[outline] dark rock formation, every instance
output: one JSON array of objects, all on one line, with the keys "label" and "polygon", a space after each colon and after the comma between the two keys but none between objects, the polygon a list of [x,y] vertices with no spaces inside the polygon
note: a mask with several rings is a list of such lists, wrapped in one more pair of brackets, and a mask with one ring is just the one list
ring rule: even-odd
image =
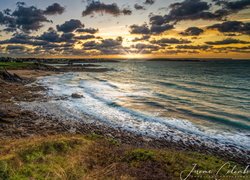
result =
[{"label": "dark rock formation", "polygon": [[22,78],[15,74],[13,74],[9,73],[6,69],[2,70],[0,72],[0,79],[1,79],[5,81],[12,82],[21,82],[24,80]]},{"label": "dark rock formation", "polygon": [[75,93],[74,93],[70,96],[73,98],[83,98],[83,95]]}]

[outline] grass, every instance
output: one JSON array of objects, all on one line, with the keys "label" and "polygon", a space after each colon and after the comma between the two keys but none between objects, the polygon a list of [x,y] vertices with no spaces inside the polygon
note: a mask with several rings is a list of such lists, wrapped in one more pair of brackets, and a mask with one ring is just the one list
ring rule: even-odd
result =
[{"label": "grass", "polygon": [[0,62],[0,69],[6,68],[7,69],[13,69],[11,70],[20,69],[30,68],[34,67],[35,64],[34,63],[24,62]]},{"label": "grass", "polygon": [[[180,179],[180,173],[183,172],[185,177],[192,168],[194,164],[197,164],[197,168],[204,173],[202,179],[209,179],[208,174],[203,172],[210,170],[215,174],[226,161],[220,159],[214,156],[191,152],[186,152],[169,149],[161,149],[139,148],[120,143],[114,139],[107,139],[96,134],[92,134],[88,136],[75,135],[61,136],[39,137],[27,139],[15,140],[6,140],[0,142],[0,179],[6,180],[51,179],[63,179],[67,180],[90,179]],[[220,173],[223,175],[229,170],[229,167],[224,167]],[[197,171],[191,179],[199,179],[200,174]],[[236,165],[238,169],[243,167],[231,162],[231,166]]]}]

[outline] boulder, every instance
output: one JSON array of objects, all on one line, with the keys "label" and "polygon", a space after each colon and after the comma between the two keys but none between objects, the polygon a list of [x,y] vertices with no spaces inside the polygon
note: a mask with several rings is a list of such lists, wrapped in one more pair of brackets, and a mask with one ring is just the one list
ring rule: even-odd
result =
[{"label": "boulder", "polygon": [[76,93],[72,93],[71,97],[74,98],[83,98],[83,95]]}]

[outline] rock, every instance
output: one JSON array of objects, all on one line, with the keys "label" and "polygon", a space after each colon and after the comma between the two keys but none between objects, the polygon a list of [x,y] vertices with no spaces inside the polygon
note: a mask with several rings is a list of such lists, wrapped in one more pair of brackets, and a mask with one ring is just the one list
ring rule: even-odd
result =
[{"label": "rock", "polygon": [[0,72],[0,79],[5,80],[3,81],[16,82],[21,82],[24,80],[22,78],[15,74],[13,74],[9,73],[6,69],[2,70]]},{"label": "rock", "polygon": [[74,93],[70,96],[73,98],[83,98],[84,96],[83,95],[76,93]]}]

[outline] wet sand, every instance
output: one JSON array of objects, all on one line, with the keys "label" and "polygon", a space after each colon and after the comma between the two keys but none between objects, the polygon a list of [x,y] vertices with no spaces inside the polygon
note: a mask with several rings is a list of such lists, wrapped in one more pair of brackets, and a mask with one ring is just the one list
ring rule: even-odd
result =
[{"label": "wet sand", "polygon": [[[156,139],[135,134],[119,129],[114,128],[100,124],[96,121],[90,124],[85,124],[84,121],[80,122],[76,121],[67,121],[62,119],[58,119],[50,115],[45,115],[43,116],[39,115],[35,112],[22,109],[19,105],[20,102],[29,102],[36,101],[40,102],[49,100],[45,94],[47,87],[43,87],[35,83],[31,83],[38,77],[51,75],[59,72],[32,70],[13,70],[8,72],[14,73],[25,79],[27,83],[11,83],[0,80],[0,95],[1,99],[0,104],[0,139],[11,139],[40,136],[46,136],[58,134],[88,134],[93,133],[116,139],[122,143],[125,143],[140,147],[168,148],[189,151],[193,151],[206,153],[215,155],[224,158],[222,159],[232,160],[242,164],[249,162],[249,155],[247,151],[246,154],[239,153],[232,149],[232,152],[226,152],[219,149],[211,149],[201,144],[200,146],[169,142],[163,139]],[[86,115],[85,118],[92,118]]]}]

